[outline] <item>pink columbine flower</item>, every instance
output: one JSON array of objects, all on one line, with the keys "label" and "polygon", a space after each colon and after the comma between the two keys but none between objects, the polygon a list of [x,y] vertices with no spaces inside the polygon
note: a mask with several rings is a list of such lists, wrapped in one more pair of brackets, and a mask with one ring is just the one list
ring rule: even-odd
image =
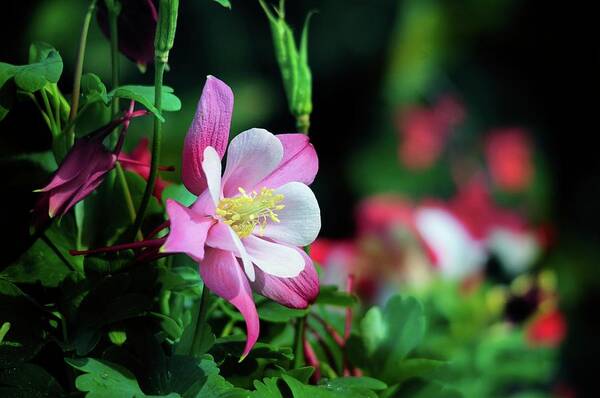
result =
[{"label": "pink columbine flower", "polygon": [[252,290],[289,307],[306,308],[318,295],[318,278],[311,260],[301,248],[314,242],[320,229],[320,211],[315,196],[307,185],[312,183],[318,168],[317,154],[305,135],[297,134],[274,135],[264,129],[252,129],[241,133],[232,140],[228,148],[226,170],[221,174],[221,160],[226,150],[233,107],[233,93],[225,83],[209,75],[204,88],[197,111],[184,143],[182,173],[184,185],[199,198],[190,208],[172,200],[167,200],[167,211],[170,221],[170,232],[160,252],[185,253],[199,263],[201,276],[206,286],[215,293],[232,303],[243,315],[247,328],[247,340],[243,355],[246,356],[258,338],[259,321],[252,295]]}]

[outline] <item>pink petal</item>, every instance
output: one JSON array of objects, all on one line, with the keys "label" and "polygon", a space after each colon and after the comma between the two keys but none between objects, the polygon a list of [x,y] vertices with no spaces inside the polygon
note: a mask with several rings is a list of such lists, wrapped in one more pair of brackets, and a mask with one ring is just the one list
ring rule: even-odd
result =
[{"label": "pink petal", "polygon": [[245,248],[240,239],[230,226],[222,222],[217,222],[210,230],[207,237],[206,244],[211,247],[232,252],[236,257],[241,258],[246,273],[249,279],[253,281],[255,278],[254,268],[250,258]]},{"label": "pink petal", "polygon": [[281,161],[283,156],[283,147],[281,142],[271,133],[263,129],[254,128],[241,133],[232,140],[229,147],[227,155],[227,163],[223,178],[223,193],[225,197],[231,197],[239,194],[240,187],[248,191],[253,190],[257,183],[273,172],[273,171]]},{"label": "pink petal", "polygon": [[304,270],[297,276],[292,278],[282,278],[270,275],[259,269],[256,270],[256,280],[250,284],[254,291],[279,303],[288,307],[295,308],[305,308],[315,300],[319,292],[319,279],[312,261],[309,256],[301,250],[296,249],[301,255],[305,262]]},{"label": "pink petal", "polygon": [[223,82],[212,76],[208,76],[193,120],[184,142],[182,177],[184,184],[190,192],[199,195],[206,189],[207,183],[202,168],[202,164],[205,147],[213,146],[221,159],[224,155],[228,140],[233,108],[233,94],[230,88]]},{"label": "pink petal", "polygon": [[207,235],[210,228],[215,222],[211,217],[204,217],[200,216],[191,209],[184,206],[173,200],[168,199],[166,205],[168,215],[170,222],[170,231],[165,242],[159,251],[167,253],[184,253],[188,255],[196,261],[200,261],[204,258],[205,252],[204,248]]},{"label": "pink petal", "polygon": [[79,176],[86,171],[89,160],[94,159],[97,151],[103,148],[97,140],[91,140],[84,138],[77,141],[73,147],[69,152],[55,173],[50,183],[38,191],[48,191],[68,182]]},{"label": "pink petal", "polygon": [[315,150],[308,137],[303,134],[280,134],[275,136],[281,141],[283,148],[283,158],[277,167],[273,172],[257,185],[261,187],[265,187],[276,188],[289,182],[296,181],[309,185],[312,183],[318,170],[318,158]]},{"label": "pink petal", "polygon": [[197,214],[209,216],[214,216],[216,208],[214,202],[212,198],[209,190],[207,189],[198,197],[191,207]]},{"label": "pink petal", "polygon": [[289,278],[298,276],[305,266],[305,262],[301,254],[294,248],[282,244],[271,242],[251,235],[243,239],[244,246],[252,262],[259,268],[269,274],[280,277]]},{"label": "pink petal", "polygon": [[280,221],[279,223],[273,222],[269,222],[261,235],[270,238],[278,242],[288,244],[294,246],[305,246],[311,243],[316,239],[321,227],[320,209],[314,194],[309,187],[302,183],[298,182],[290,182],[275,190],[275,193],[284,195],[282,203],[286,207],[276,212]]},{"label": "pink petal", "polygon": [[206,286],[216,294],[225,299],[237,308],[245,319],[247,331],[247,341],[243,352],[242,357],[246,356],[254,345],[258,338],[260,325],[257,312],[254,304],[251,290],[247,279],[240,265],[231,252],[215,249],[207,248],[206,255],[200,266],[200,274]]}]

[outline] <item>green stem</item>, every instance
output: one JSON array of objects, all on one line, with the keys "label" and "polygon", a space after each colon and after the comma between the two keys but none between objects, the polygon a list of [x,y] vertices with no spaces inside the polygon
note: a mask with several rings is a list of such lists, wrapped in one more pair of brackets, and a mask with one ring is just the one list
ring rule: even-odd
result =
[{"label": "green stem", "polygon": [[91,104],[91,103],[88,102],[83,105],[79,111],[75,116],[73,119],[68,120],[63,129],[64,134],[65,133],[73,128],[76,123],[83,114],[84,114]]},{"label": "green stem", "polygon": [[[117,162],[115,167],[118,180],[122,188],[128,212],[131,218],[131,222],[135,222],[136,214],[135,207],[130,189],[123,169],[119,162]],[[141,241],[144,238],[139,230],[136,233],[136,239]]]},{"label": "green stem", "polygon": [[302,317],[297,320],[295,331],[294,344],[294,360],[293,367],[298,368],[304,366],[305,359],[304,356],[304,345],[303,347],[306,322],[306,317]]},{"label": "green stem", "polygon": [[46,113],[50,122],[50,128],[53,136],[56,136],[61,132],[56,130],[56,126],[52,109],[50,105],[48,97],[46,93],[45,89],[41,89],[40,92],[46,109]]},{"label": "green stem", "polygon": [[44,111],[33,93],[22,91],[18,91],[18,93],[23,94],[29,97],[34,103],[40,112],[48,127],[52,132],[52,124],[48,116]]},{"label": "green stem", "polygon": [[307,135],[309,134],[310,122],[310,115],[308,114],[304,114],[306,115],[301,115],[296,118],[296,125],[298,132]]},{"label": "green stem", "polygon": [[75,272],[79,272],[66,258],[54,244],[47,236],[48,235],[42,233],[41,238],[50,248],[55,254],[70,270]]},{"label": "green stem", "polygon": [[[73,122],[77,115],[79,105],[81,84],[81,78],[83,70],[83,66],[87,41],[87,37],[91,21],[92,16],[95,10],[97,0],[91,0],[91,1],[85,16],[80,37],[79,48],[77,56],[75,73],[74,77],[72,97],[72,102],[69,117],[69,122]],[[74,143],[75,136],[74,129],[74,123],[72,123],[67,131],[66,129],[67,139],[67,147],[70,148]]]},{"label": "green stem", "polygon": [[[155,114],[154,123],[154,129],[152,147],[152,155],[149,175],[146,187],[139,207],[134,225],[134,232],[139,231],[152,194],[154,190],[158,172],[162,134],[162,123]],[[166,63],[158,57],[155,58],[155,106],[160,114],[162,107],[162,91],[163,79]]]},{"label": "green stem", "polygon": [[[56,86],[57,85],[53,85],[52,90],[53,107],[55,114],[55,122],[57,127],[57,131],[61,131],[62,127],[61,128],[61,123],[60,102],[59,95],[60,95]],[[69,149],[68,147],[67,150]]]},{"label": "green stem", "polygon": [[[116,1],[112,7],[108,7],[109,19],[110,42],[111,52],[112,88],[114,89],[119,86],[119,64],[118,41],[118,28],[117,24],[118,20],[118,12],[116,9]],[[118,98],[115,96],[112,101],[112,113],[113,119],[118,114],[119,108]]]},{"label": "green stem", "polygon": [[190,355],[194,356],[200,349],[200,347],[203,342],[201,341],[203,336],[202,329],[206,323],[208,315],[208,310],[209,293],[208,289],[205,284],[203,287],[197,319],[194,331],[194,335],[191,346]]}]

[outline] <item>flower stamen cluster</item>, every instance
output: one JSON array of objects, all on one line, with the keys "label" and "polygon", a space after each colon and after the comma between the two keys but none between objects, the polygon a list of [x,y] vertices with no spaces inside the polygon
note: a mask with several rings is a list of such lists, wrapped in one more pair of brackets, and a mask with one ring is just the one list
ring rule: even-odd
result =
[{"label": "flower stamen cluster", "polygon": [[258,193],[254,191],[247,193],[242,187],[238,188],[240,195],[232,198],[225,198],[220,201],[216,209],[216,213],[222,221],[230,226],[240,238],[248,237],[253,231],[255,227],[259,226],[259,232],[262,236],[268,221],[279,223],[280,221],[275,211],[282,210],[285,206],[281,203],[285,196],[281,194],[274,194],[274,190],[264,187]]}]

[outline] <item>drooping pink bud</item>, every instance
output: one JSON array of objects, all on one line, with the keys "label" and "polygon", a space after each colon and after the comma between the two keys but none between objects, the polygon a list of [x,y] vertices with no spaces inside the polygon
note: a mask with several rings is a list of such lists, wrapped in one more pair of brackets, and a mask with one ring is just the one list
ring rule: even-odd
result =
[{"label": "drooping pink bud", "polygon": [[[143,68],[152,63],[154,58],[154,41],[156,28],[158,19],[157,4],[157,0],[120,0],[121,4],[121,10],[118,17],[117,28],[118,26],[118,45],[119,49],[124,55]],[[102,31],[106,37],[110,37],[109,20],[108,11],[104,1],[98,2],[97,20]]]},{"label": "drooping pink bud", "polygon": [[47,212],[49,218],[60,217],[70,210],[73,206],[88,195],[98,187],[104,179],[105,175],[114,167],[116,160],[116,155],[106,149],[102,143],[103,136],[83,137],[77,141],[61,164],[48,185],[36,192],[43,192],[34,210],[35,217],[38,221],[45,217],[39,212]]}]

